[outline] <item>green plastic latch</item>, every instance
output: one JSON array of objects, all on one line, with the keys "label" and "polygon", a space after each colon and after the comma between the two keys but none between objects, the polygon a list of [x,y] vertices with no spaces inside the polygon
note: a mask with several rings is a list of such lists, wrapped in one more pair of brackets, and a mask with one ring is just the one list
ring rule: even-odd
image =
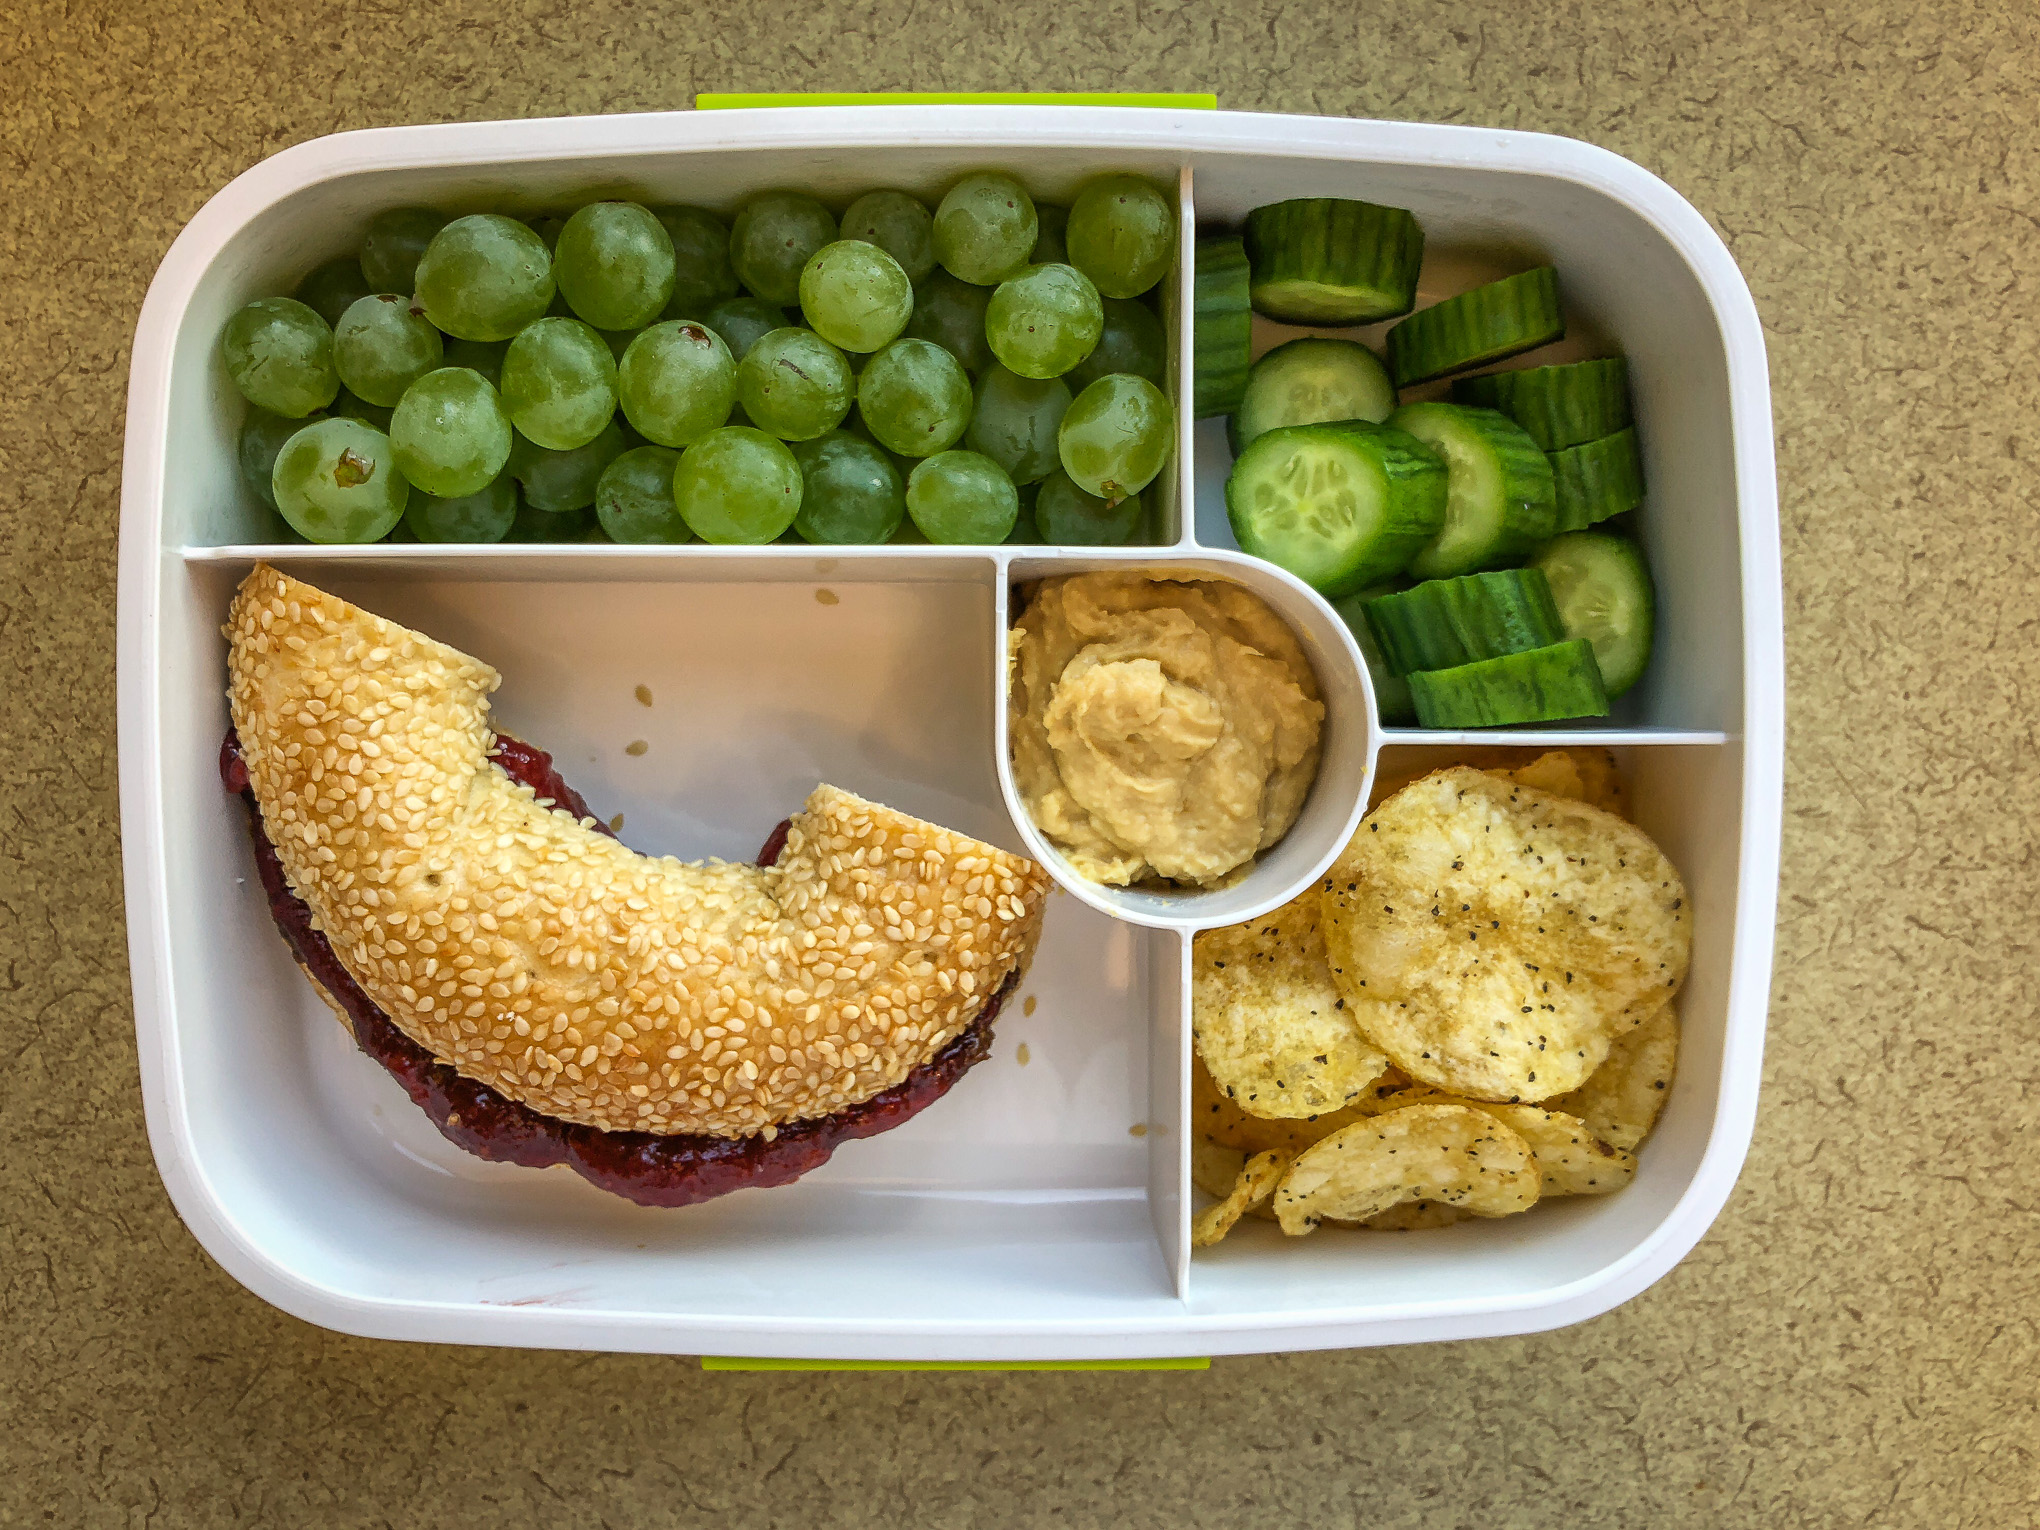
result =
[{"label": "green plastic latch", "polygon": [[1066,93],[996,92],[966,93],[911,92],[790,93],[734,93],[713,92],[696,94],[695,105],[698,110],[808,106],[962,104],[1000,105],[1120,106],[1212,110],[1217,109],[1216,93],[1070,92]]},{"label": "green plastic latch", "polygon": [[703,1371],[768,1372],[879,1371],[1201,1371],[1211,1368],[1210,1357],[1167,1357],[1150,1359],[969,1361],[879,1361],[705,1356],[700,1360]]}]

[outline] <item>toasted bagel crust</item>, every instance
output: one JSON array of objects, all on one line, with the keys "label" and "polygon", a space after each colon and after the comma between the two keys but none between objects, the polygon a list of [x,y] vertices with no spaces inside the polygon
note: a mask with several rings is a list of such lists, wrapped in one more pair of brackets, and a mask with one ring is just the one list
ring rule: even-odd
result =
[{"label": "toasted bagel crust", "polygon": [[853,1105],[897,1083],[959,1033],[1034,948],[1049,882],[1037,864],[825,785],[814,789],[774,867],[643,857],[544,803],[489,761],[488,697],[500,677],[481,662],[261,565],[244,581],[229,612],[229,703],[263,821],[289,879],[350,974],[405,1033],[459,1070],[546,1114],[608,1130],[743,1136]]}]

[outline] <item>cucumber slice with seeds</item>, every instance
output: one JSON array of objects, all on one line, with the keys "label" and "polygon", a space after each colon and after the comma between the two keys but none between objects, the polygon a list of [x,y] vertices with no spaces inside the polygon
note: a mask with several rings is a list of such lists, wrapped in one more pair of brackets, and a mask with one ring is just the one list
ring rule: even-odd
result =
[{"label": "cucumber slice with seeds", "polygon": [[1331,599],[1400,573],[1412,554],[1434,535],[1445,514],[1446,472],[1438,457],[1414,437],[1368,421],[1280,428],[1261,435],[1236,461],[1225,485],[1228,516],[1240,547],[1293,573]]},{"label": "cucumber slice with seeds", "polygon": [[1453,381],[1451,392],[1453,401],[1496,409],[1516,420],[1545,452],[1555,452],[1613,434],[1631,425],[1632,417],[1624,358],[1613,357],[1568,364],[1493,373]]},{"label": "cucumber slice with seeds", "polygon": [[1195,417],[1203,418],[1231,413],[1238,406],[1248,380],[1251,355],[1251,312],[1249,296],[1249,267],[1242,240],[1237,236],[1201,237],[1196,244],[1193,311],[1194,397]]},{"label": "cucumber slice with seeds", "polygon": [[1404,581],[1393,581],[1366,588],[1332,602],[1333,608],[1351,632],[1367,667],[1375,696],[1379,720],[1386,725],[1414,723],[1416,715],[1408,681],[1391,667],[1367,617],[1369,603],[1404,589]]},{"label": "cucumber slice with seeds", "polygon": [[1483,573],[1454,579],[1428,581],[1403,592],[1386,595],[1371,602],[1366,612],[1388,663],[1397,674],[1443,669],[1561,642],[1571,634],[1564,629],[1545,576],[1535,568]]},{"label": "cucumber slice with seeds", "polygon": [[1566,637],[1586,640],[1592,644],[1609,696],[1620,696],[1638,682],[1648,665],[1654,641],[1655,592],[1643,551],[1633,541],[1604,533],[1583,531],[1558,536],[1538,552],[1533,567],[1545,574]]},{"label": "cucumber slice with seeds", "polygon": [[1389,417],[1389,427],[1415,435],[1446,461],[1449,489],[1445,521],[1435,538],[1410,561],[1409,572],[1419,579],[1443,578],[1519,563],[1557,528],[1551,463],[1521,427],[1496,411],[1442,402],[1406,405]]},{"label": "cucumber slice with seeds", "polygon": [[1373,351],[1357,342],[1335,337],[1299,337],[1273,349],[1254,363],[1228,430],[1235,456],[1266,431],[1280,427],[1354,420],[1384,422],[1396,407],[1396,395],[1385,366]]},{"label": "cucumber slice with seeds", "polygon": [[1562,532],[1581,530],[1638,506],[1645,493],[1638,436],[1633,427],[1602,438],[1549,454],[1553,469],[1556,510],[1555,530]]},{"label": "cucumber slice with seeds", "polygon": [[1475,728],[1606,715],[1609,709],[1607,693],[1590,642],[1577,639],[1438,671],[1419,672],[1408,677],[1413,700],[1421,725],[1432,728]]},{"label": "cucumber slice with seeds", "polygon": [[1387,333],[1389,369],[1398,387],[1483,365],[1562,338],[1565,330],[1559,303],[1555,268],[1544,266],[1470,290],[1410,315]]},{"label": "cucumber slice with seeds", "polygon": [[1244,244],[1252,270],[1252,308],[1268,317],[1292,323],[1335,325],[1368,323],[1408,313],[1413,305],[1423,246],[1422,230],[1410,212],[1355,200],[1315,198],[1286,201],[1257,209],[1247,217]]}]

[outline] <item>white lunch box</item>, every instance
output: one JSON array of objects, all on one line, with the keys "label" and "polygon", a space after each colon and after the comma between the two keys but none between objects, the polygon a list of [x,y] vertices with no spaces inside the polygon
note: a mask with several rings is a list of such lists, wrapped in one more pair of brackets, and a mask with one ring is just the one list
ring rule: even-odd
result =
[{"label": "white lunch box", "polygon": [[[1779,552],[1766,361],[1756,311],[1728,252],[1698,213],[1658,179],[1614,154],[1561,138],[1469,128],[1158,109],[920,106],[676,113],[375,130],[326,138],[277,154],[219,192],[176,241],[150,288],[135,341],[126,450],[119,597],[119,732],[130,951],[149,1136],[173,1202],[206,1249],[253,1292],[304,1319],[357,1334],[425,1340],[734,1355],[897,1360],[1132,1359],[1521,1333],[1585,1319],[1639,1292],[1688,1252],[1726,1200],[1752,1134],[1771,960],[1780,826],[1783,700]],[[1181,186],[1184,253],[1170,302],[1179,451],[1156,486],[1158,545],[1132,549],[515,546],[262,547],[234,463],[240,408],[216,344],[227,316],[354,244],[372,213],[395,204],[533,210],[600,193],[723,208],[765,186],[805,187],[840,206],[865,189],[898,185],[933,199],[962,170],[1006,167],[1051,201],[1100,169],[1130,169]],[[791,1185],[670,1212],[633,1207],[572,1175],[486,1164],[453,1148],[329,1016],[274,931],[253,870],[241,806],[220,788],[226,602],[259,558],[482,657],[505,675],[495,710],[508,730],[554,752],[565,776],[641,850],[744,859],[820,779],[1045,860],[1060,882],[1031,975],[998,1021],[996,1053],[923,1114]],[[1270,909],[1310,883],[1352,832],[1373,773],[1455,744],[1606,743],[1625,765],[1638,818],[1684,871],[1696,916],[1677,1083],[1633,1185],[1621,1193],[1423,1233],[1283,1236],[1257,1222],[1190,1258],[1188,967],[1192,931]],[[1253,206],[1307,194],[1354,197],[1413,209],[1428,234],[1430,295],[1496,253],[1555,262],[1574,326],[1627,354],[1651,494],[1640,523],[1660,592],[1657,658],[1612,718],[1539,730],[1455,734],[1380,728],[1357,650],[1327,604],[1287,574],[1238,552],[1224,514],[1225,432],[1187,419],[1187,275],[1195,226],[1234,226]],[[1202,570],[1249,584],[1293,623],[1317,668],[1328,706],[1323,770],[1300,823],[1238,886],[1214,895],[1111,891],[1071,878],[1020,809],[1007,762],[1003,641],[1016,580],[1112,564]]]}]

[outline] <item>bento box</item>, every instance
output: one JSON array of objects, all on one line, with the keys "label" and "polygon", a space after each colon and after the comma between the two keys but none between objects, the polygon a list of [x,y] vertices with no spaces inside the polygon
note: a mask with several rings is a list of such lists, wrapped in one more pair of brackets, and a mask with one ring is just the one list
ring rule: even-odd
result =
[{"label": "bento box", "polygon": [[[1725,1202],[1751,1139],[1768,995],[1780,834],[1783,692],[1779,551],[1765,350],[1754,306],[1728,252],[1700,215],[1661,181],[1615,154],[1562,138],[1461,127],[1160,109],[918,106],[674,113],[371,130],[295,146],[243,174],[199,212],[161,264],[137,327],[127,429],[118,617],[120,766],[130,952],[150,1143],[176,1208],[212,1257],[257,1295],[307,1320],[362,1336],[696,1354],[912,1361],[1141,1358],[1366,1345],[1525,1332],[1584,1320],[1642,1291],[1692,1248]],[[879,185],[930,195],[976,167],[1004,167],[1050,198],[1105,168],[1180,188],[1183,251],[1168,304],[1178,441],[1153,495],[1155,543],[1137,548],[488,545],[262,546],[234,464],[239,405],[217,354],[225,318],[348,244],[373,212],[403,203],[536,209],[600,192],[726,208],[757,187],[798,184],[839,205]],[[639,848],[740,860],[821,779],[1043,860],[1057,878],[1034,967],[1000,1020],[995,1054],[933,1109],[789,1185],[674,1211],[633,1207],[566,1175],[485,1163],[456,1151],[334,1024],[277,940],[216,762],[225,722],[223,617],[237,581],[262,560],[485,658],[504,674],[497,715],[546,748]],[[1605,744],[1628,773],[1639,822],[1683,870],[1696,913],[1677,1087],[1625,1193],[1403,1236],[1284,1238],[1263,1224],[1191,1258],[1189,991],[1193,933],[1260,914],[1310,886],[1353,833],[1373,778],[1474,744]],[[1610,717],[1495,734],[1383,727],[1352,635],[1306,584],[1239,551],[1225,515],[1226,432],[1185,408],[1193,235],[1297,196],[1358,197],[1415,211],[1437,250],[1530,249],[1563,270],[1570,318],[1627,354],[1652,499],[1641,531],[1660,584],[1658,659]],[[1005,635],[1019,582],[1115,565],[1199,571],[1245,583],[1292,624],[1327,702],[1322,772],[1296,828],[1235,887],[1195,898],[1104,887],[1070,876],[1022,809],[1007,756]]]}]

